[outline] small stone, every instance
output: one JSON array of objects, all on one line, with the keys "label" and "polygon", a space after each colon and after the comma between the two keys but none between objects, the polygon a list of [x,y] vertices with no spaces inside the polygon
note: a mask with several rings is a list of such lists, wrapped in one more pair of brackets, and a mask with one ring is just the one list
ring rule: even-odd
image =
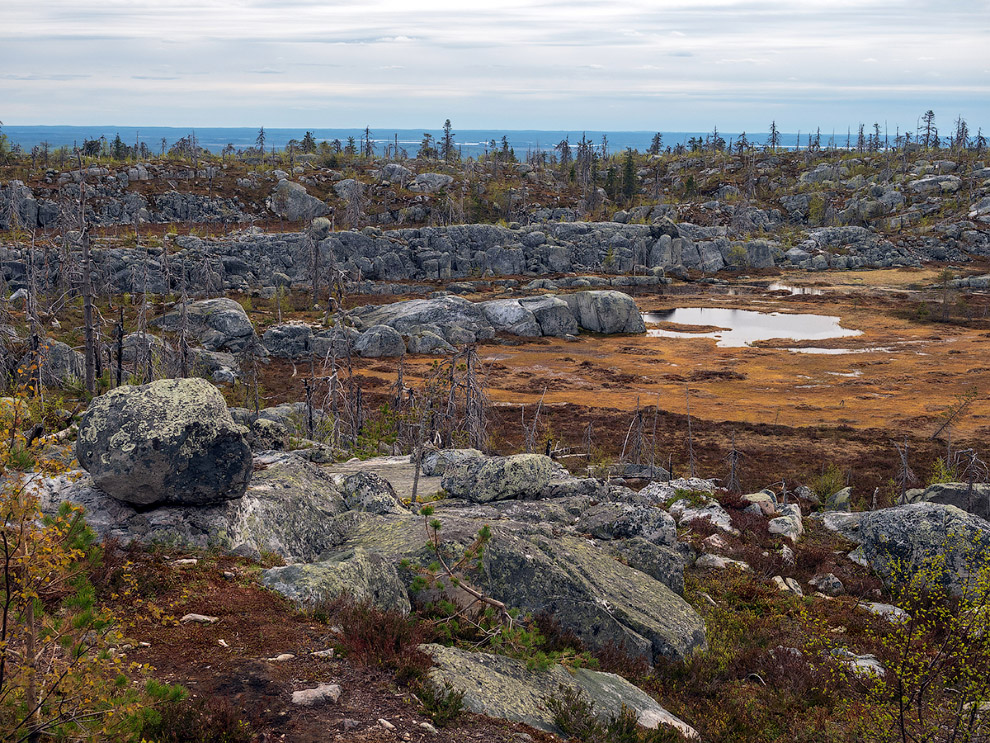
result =
[{"label": "small stone", "polygon": [[267,659],[268,661],[273,662],[285,662],[294,659],[296,656],[290,653],[283,653],[276,656]]},{"label": "small stone", "polygon": [[434,726],[428,722],[419,722],[419,727],[429,733],[433,734],[437,734],[438,730]]},{"label": "small stone", "polygon": [[[341,687],[336,684],[320,684],[316,687],[293,692],[292,699],[293,704],[304,706],[313,706],[329,702],[336,703],[339,699],[342,693]],[[347,722],[345,719],[345,728]]]},{"label": "small stone", "polygon": [[229,648],[229,644],[223,639],[217,640],[219,645],[225,648]]},{"label": "small stone", "polygon": [[190,613],[185,615],[180,619],[180,623],[186,624],[187,623],[214,624],[218,622],[220,618],[194,613]]},{"label": "small stone", "polygon": [[189,566],[194,566],[198,564],[198,559],[194,558],[186,558],[182,559],[177,559],[172,564],[178,567]]},{"label": "small stone", "polygon": [[844,587],[840,580],[832,573],[817,575],[809,580],[809,584],[823,593],[828,596],[837,596],[844,593]]},{"label": "small stone", "polygon": [[225,580],[231,581],[235,580],[236,576],[235,572],[229,571],[223,571],[222,575]]},{"label": "small stone", "polygon": [[310,653],[311,656],[319,658],[327,658],[332,659],[335,655],[335,650],[331,648],[322,650],[314,651]]},{"label": "small stone", "polygon": [[379,725],[385,729],[393,731],[395,730],[395,726],[387,720],[381,718],[377,720]]},{"label": "small stone", "polygon": [[353,730],[357,729],[361,725],[357,720],[346,718],[342,721],[342,727],[346,730]]},{"label": "small stone", "polygon": [[795,554],[792,548],[785,544],[781,549],[781,556],[784,563],[790,565],[795,565]]},{"label": "small stone", "polygon": [[138,646],[144,648],[149,648],[151,647],[151,643],[142,641],[138,643]]}]

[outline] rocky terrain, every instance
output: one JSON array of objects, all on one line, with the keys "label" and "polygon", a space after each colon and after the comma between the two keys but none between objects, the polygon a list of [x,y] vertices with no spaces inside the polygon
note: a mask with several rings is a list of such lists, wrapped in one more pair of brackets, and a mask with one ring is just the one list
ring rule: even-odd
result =
[{"label": "rocky terrain", "polygon": [[[103,649],[135,689],[148,678],[184,685],[191,697],[168,701],[149,693],[135,739],[206,740],[208,724],[246,740],[779,741],[920,739],[947,728],[981,741],[990,656],[974,627],[985,613],[990,470],[986,464],[990,257],[990,172],[977,151],[880,151],[637,154],[618,189],[619,156],[594,173],[548,161],[452,163],[288,156],[278,167],[235,159],[81,162],[72,170],[0,165],[0,482],[6,508],[42,511],[5,522],[57,530],[78,508],[103,556],[78,569],[121,633]],[[783,314],[802,324],[829,317],[843,333],[807,337],[774,330],[738,347],[724,342],[731,328],[662,319],[678,309],[726,310],[759,325]],[[69,617],[80,601],[48,586],[41,608]],[[890,715],[904,697],[916,708],[895,727]]]}]

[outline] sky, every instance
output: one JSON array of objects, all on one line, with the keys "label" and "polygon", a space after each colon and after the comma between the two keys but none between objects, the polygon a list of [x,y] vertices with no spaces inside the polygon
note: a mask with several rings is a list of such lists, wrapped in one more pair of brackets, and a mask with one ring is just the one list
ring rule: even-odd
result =
[{"label": "sky", "polygon": [[1,0],[0,5],[0,120],[8,125],[122,125],[316,127],[438,127],[449,117],[456,129],[570,129],[694,131],[766,131],[773,119],[782,131],[841,131],[860,122],[913,129],[924,110],[934,109],[944,134],[958,115],[990,129],[990,0],[533,0]]}]

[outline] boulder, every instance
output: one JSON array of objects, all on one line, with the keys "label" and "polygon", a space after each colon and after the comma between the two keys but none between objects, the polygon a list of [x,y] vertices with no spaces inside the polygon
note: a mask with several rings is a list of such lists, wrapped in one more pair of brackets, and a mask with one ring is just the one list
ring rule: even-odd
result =
[{"label": "boulder", "polygon": [[776,518],[771,519],[768,523],[768,529],[771,534],[776,534],[784,537],[796,542],[803,533],[803,529],[802,514],[799,506],[795,504],[779,505],[778,510],[782,515]]},{"label": "boulder", "polygon": [[456,348],[439,335],[429,331],[423,331],[409,335],[406,344],[409,353],[416,354],[443,355],[456,353]]},{"label": "boulder", "polygon": [[447,295],[429,299],[418,299],[384,305],[359,308],[352,313],[366,327],[370,325],[386,325],[402,333],[413,333],[421,331],[426,325],[438,330],[449,343],[456,344],[494,337],[494,330],[480,306],[458,296]]},{"label": "boulder", "polygon": [[954,594],[960,594],[974,587],[971,582],[978,572],[986,568],[990,559],[990,523],[953,506],[928,503],[914,503],[865,513],[860,520],[859,537],[862,556],[870,567],[889,585],[900,584],[922,571],[928,579],[938,581]]},{"label": "boulder", "polygon": [[[212,351],[241,351],[254,340],[254,330],[249,318],[241,305],[233,299],[222,297],[189,303],[186,310],[188,331],[205,348]],[[151,324],[174,333],[179,331],[182,320],[180,310],[175,310],[155,319]]]},{"label": "boulder", "polygon": [[[421,473],[426,476],[438,476],[443,474],[448,467],[470,459],[484,458],[484,454],[478,450],[469,448],[470,449],[446,449],[429,451],[423,454],[421,464]],[[413,461],[411,456],[410,461]]]},{"label": "boulder", "polygon": [[519,300],[521,307],[532,313],[544,336],[560,337],[568,335],[575,335],[578,331],[578,323],[568,303],[555,296],[548,296],[524,298]]},{"label": "boulder", "polygon": [[671,546],[664,546],[638,537],[615,541],[611,544],[613,551],[631,567],[650,576],[664,585],[679,596],[684,594],[684,571],[685,561],[683,555]]},{"label": "boulder", "polygon": [[656,506],[618,502],[598,504],[585,512],[575,525],[577,531],[589,534],[595,538],[609,540],[639,537],[647,541],[661,545],[670,546],[676,543],[676,525],[673,519],[667,512]]},{"label": "boulder", "polygon": [[410,191],[421,193],[435,193],[451,185],[454,180],[452,176],[436,173],[423,173],[416,175],[414,182],[408,186]]},{"label": "boulder", "polygon": [[[84,355],[74,350],[66,344],[52,339],[46,339],[41,342],[40,351],[40,367],[42,384],[46,386],[59,386],[85,378],[85,359]],[[37,373],[33,366],[38,362],[30,352],[22,356],[18,364],[18,376],[23,384]]]},{"label": "boulder", "polygon": [[546,704],[547,698],[560,694],[562,687],[577,693],[593,705],[593,714],[606,719],[617,717],[625,707],[637,715],[639,725],[647,728],[670,727],[688,739],[699,739],[696,731],[662,707],[643,691],[619,676],[583,668],[571,669],[557,664],[545,671],[531,671],[525,662],[507,657],[430,644],[420,647],[433,657],[434,664],[429,673],[430,680],[439,685],[449,685],[463,695],[464,706],[474,713],[526,724],[537,729],[560,735],[565,733],[555,725],[553,713]]},{"label": "boulder", "polygon": [[206,506],[166,505],[147,510],[117,500],[94,486],[93,479],[80,471],[39,481],[42,507],[46,513],[54,513],[63,501],[85,507],[87,524],[102,538],[115,538],[126,544],[130,542],[222,549],[256,557],[264,553],[274,553],[289,561],[317,561],[339,551],[350,525],[338,519],[361,518],[364,514],[348,513],[347,508],[331,477],[318,467],[291,453],[265,452],[254,459],[255,471],[244,497]]},{"label": "boulder", "polygon": [[308,221],[317,217],[321,217],[329,213],[329,207],[321,200],[308,194],[304,186],[283,179],[277,183],[268,200],[269,208],[281,218],[288,221]]},{"label": "boulder", "polygon": [[314,349],[312,328],[304,322],[291,322],[273,326],[266,330],[262,337],[262,343],[271,356],[278,358],[300,358],[309,355]]},{"label": "boulder", "polygon": [[549,457],[533,454],[522,454],[506,457],[470,458],[448,467],[443,474],[442,487],[452,497],[466,499],[476,503],[538,496],[549,483],[554,470],[554,463]]},{"label": "boulder", "polygon": [[974,514],[984,519],[990,518],[990,484],[982,483],[974,483],[971,490],[968,483],[953,483],[940,483],[932,485],[919,492],[909,502],[927,502],[946,505],[951,505]]},{"label": "boulder", "polygon": [[364,357],[374,358],[389,357],[398,357],[404,355],[406,351],[406,345],[398,331],[386,325],[373,325],[360,334],[354,344],[354,351]]},{"label": "boulder", "polygon": [[392,610],[409,613],[411,606],[405,585],[400,579],[394,564],[380,555],[360,548],[340,552],[318,562],[272,568],[262,572],[262,581],[265,586],[280,593],[304,608],[310,608],[324,601],[331,601],[347,594],[356,601],[368,601],[382,610]]},{"label": "boulder", "polygon": [[286,427],[279,422],[265,418],[259,418],[250,424],[247,440],[252,451],[267,451],[276,450],[281,451],[287,449],[289,445],[289,433]]},{"label": "boulder", "polygon": [[645,324],[634,300],[630,296],[618,291],[606,290],[604,291],[583,291],[567,295],[563,297],[580,327],[585,330],[601,333],[645,333]]},{"label": "boulder", "polygon": [[396,513],[409,513],[401,504],[397,495],[391,484],[380,476],[372,472],[358,472],[335,480],[349,510],[379,514]]},{"label": "boulder", "polygon": [[513,299],[502,299],[483,302],[478,304],[487,320],[496,330],[523,337],[538,337],[542,335],[542,330],[533,312],[523,307],[519,300]]},{"label": "boulder", "polygon": [[193,379],[162,380],[138,387],[121,386],[95,399],[80,422],[76,454],[81,465],[89,471],[96,486],[119,500],[144,507],[168,504],[204,505],[243,496],[251,476],[251,454],[243,428],[234,424],[222,395],[208,381]]},{"label": "boulder", "polygon": [[827,497],[825,506],[826,510],[849,512],[851,509],[851,503],[852,487],[846,487],[832,494]]}]

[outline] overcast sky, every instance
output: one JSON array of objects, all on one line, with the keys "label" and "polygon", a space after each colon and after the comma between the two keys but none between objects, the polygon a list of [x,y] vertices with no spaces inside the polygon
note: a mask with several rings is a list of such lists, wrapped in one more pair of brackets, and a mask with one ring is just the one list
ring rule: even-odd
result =
[{"label": "overcast sky", "polygon": [[990,126],[990,0],[573,0],[3,0],[0,10],[0,119],[7,124],[57,124],[310,127],[437,127],[449,116],[456,128],[654,130],[766,131],[772,118],[783,131],[844,129],[862,122],[914,127],[921,112],[933,107],[944,134],[959,114],[975,125]]}]

